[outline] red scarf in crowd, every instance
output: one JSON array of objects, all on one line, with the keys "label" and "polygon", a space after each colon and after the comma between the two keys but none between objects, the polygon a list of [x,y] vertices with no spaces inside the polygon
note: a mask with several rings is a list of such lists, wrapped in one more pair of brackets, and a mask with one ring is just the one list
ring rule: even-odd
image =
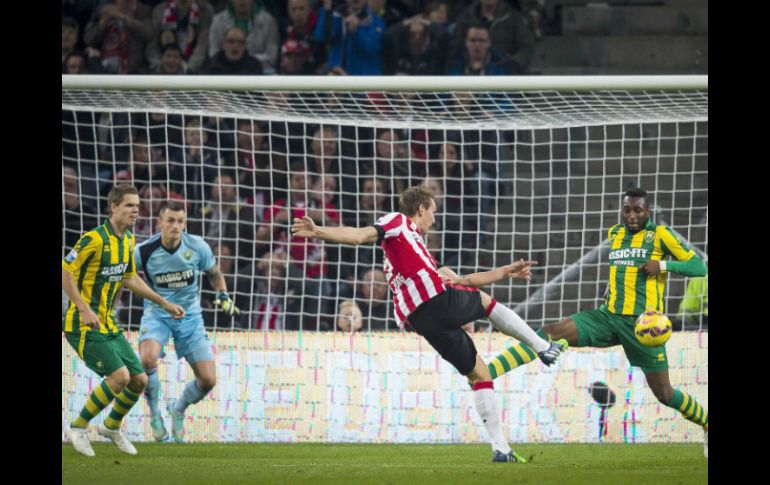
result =
[{"label": "red scarf in crowd", "polygon": [[179,45],[182,50],[183,54],[185,60],[189,60],[196,44],[199,30],[198,26],[200,22],[200,8],[198,0],[192,0],[187,17],[187,32],[179,31],[179,22],[176,10],[176,6],[173,0],[167,0],[162,23],[161,30],[169,30],[174,31]]}]

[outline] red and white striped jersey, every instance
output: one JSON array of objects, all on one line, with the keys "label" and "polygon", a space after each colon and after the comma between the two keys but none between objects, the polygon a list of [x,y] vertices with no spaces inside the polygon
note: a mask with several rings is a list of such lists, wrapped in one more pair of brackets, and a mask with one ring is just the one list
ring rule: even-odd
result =
[{"label": "red and white striped jersey", "polygon": [[429,253],[417,225],[402,213],[396,212],[385,215],[376,221],[375,226],[381,227],[384,233],[381,245],[384,251],[384,271],[393,295],[395,315],[398,326],[403,329],[403,320],[422,303],[445,291],[446,287],[442,278],[437,271],[437,262]]}]

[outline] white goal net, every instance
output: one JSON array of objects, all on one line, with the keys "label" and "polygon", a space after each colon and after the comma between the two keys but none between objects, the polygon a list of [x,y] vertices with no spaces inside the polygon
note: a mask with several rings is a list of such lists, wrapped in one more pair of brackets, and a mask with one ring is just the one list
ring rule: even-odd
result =
[{"label": "white goal net", "polygon": [[[517,310],[533,328],[602,303],[608,274],[605,239],[609,227],[619,222],[621,195],[629,187],[643,187],[651,195],[654,221],[670,226],[706,261],[708,252],[708,90],[706,77],[439,79],[363,78],[329,79],[329,90],[320,81],[250,78],[231,81],[203,76],[184,78],[63,76],[62,129],[63,257],[79,237],[106,217],[106,195],[117,181],[129,181],[139,189],[142,207],[135,231],[138,243],[154,233],[159,202],[173,197],[187,202],[189,232],[203,236],[210,244],[241,314],[230,319],[212,309],[213,289],[203,280],[204,321],[209,329],[233,331],[252,330],[347,330],[352,319],[340,304],[351,299],[362,312],[360,331],[398,332],[382,268],[382,251],[378,246],[352,247],[289,239],[291,218],[307,214],[323,225],[365,226],[398,207],[398,194],[410,185],[425,184],[438,198],[437,223],[427,238],[436,260],[461,274],[483,271],[524,257],[538,261],[531,283],[503,282],[489,288],[497,300]],[[700,314],[683,317],[679,309],[690,279],[671,274],[664,303],[676,330],[707,331],[707,318]],[[118,322],[130,332],[139,328],[142,302],[126,290],[117,309]],[[704,363],[704,353],[682,364],[692,371]],[[503,347],[489,347],[483,354],[495,356]],[[293,352],[305,345],[288,343],[284,350]],[[486,321],[478,321],[476,331],[487,329]],[[664,440],[670,428],[656,430]]]}]

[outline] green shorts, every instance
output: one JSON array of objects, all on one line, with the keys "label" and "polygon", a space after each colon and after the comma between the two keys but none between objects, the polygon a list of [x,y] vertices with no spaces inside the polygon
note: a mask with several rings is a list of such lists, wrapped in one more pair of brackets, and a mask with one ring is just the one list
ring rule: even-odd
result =
[{"label": "green shorts", "polygon": [[84,361],[87,367],[101,376],[108,376],[122,367],[126,366],[130,375],[142,374],[144,370],[136,354],[122,332],[114,334],[103,334],[96,331],[88,331],[84,333],[77,333],[65,332],[66,339]]},{"label": "green shorts", "polygon": [[634,334],[634,328],[637,317],[612,314],[604,304],[598,308],[584,311],[569,316],[576,324],[578,335],[578,347],[596,347],[600,348],[618,345],[622,345],[626,355],[632,366],[640,367],[644,372],[655,372],[668,370],[667,354],[664,346],[652,347],[647,347],[638,342]]}]

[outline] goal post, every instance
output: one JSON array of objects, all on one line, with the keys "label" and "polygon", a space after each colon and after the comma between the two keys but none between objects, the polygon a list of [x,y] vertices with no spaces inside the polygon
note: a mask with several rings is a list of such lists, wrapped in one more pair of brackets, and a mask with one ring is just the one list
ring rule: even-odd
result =
[{"label": "goal post", "polygon": [[[655,222],[667,224],[706,261],[708,253],[708,76],[358,77],[62,76],[62,137],[63,257],[80,235],[105,219],[107,191],[118,182],[135,183],[143,205],[134,231],[139,243],[156,231],[157,209],[161,201],[175,197],[187,203],[189,232],[203,236],[211,246],[241,314],[233,319],[212,308],[214,293],[204,278],[202,297],[205,323],[215,343],[218,383],[213,393],[191,412],[191,440],[256,441],[476,442],[481,432],[461,377],[415,334],[397,330],[379,246],[355,247],[294,240],[288,234],[292,217],[306,213],[324,225],[365,226],[398,207],[398,194],[406,187],[424,183],[438,200],[436,223],[427,236],[428,247],[439,262],[462,274],[484,271],[521,258],[538,260],[532,282],[504,281],[487,288],[502,304],[516,309],[534,329],[602,303],[607,281],[607,229],[620,221],[621,194],[629,187],[642,186],[650,194]],[[629,367],[620,347],[569,351],[557,371],[540,369],[537,362],[499,379],[506,436],[513,441],[700,441],[694,426],[655,401],[638,369]],[[669,275],[665,308],[677,331],[668,345],[673,383],[708,406],[708,319],[699,313],[686,319],[679,310],[691,278]],[[63,414],[77,413],[95,379],[63,341]],[[190,374],[171,346],[159,369],[164,400],[178,393]],[[589,388],[602,380],[618,395],[618,403],[607,415],[609,434],[597,438],[600,411],[590,399]],[[135,344],[142,310],[140,299],[125,291],[116,309],[118,322]],[[471,335],[486,360],[503,350],[507,340],[480,320]],[[131,439],[151,437],[144,407],[128,416]]]}]

